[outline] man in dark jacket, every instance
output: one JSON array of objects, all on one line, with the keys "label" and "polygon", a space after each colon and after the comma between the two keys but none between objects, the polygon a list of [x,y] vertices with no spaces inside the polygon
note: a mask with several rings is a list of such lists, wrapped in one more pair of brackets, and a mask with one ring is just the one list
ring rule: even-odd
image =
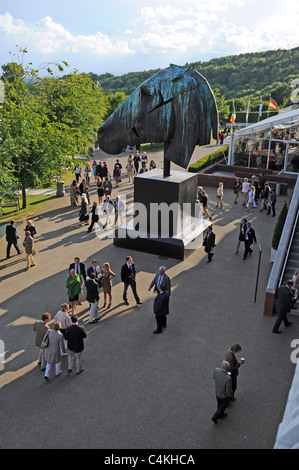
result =
[{"label": "man in dark jacket", "polygon": [[90,305],[89,319],[89,323],[95,323],[99,321],[100,317],[98,311],[99,293],[98,288],[98,284],[95,279],[95,273],[91,272],[87,278],[85,284],[87,293],[86,298]]},{"label": "man in dark jacket", "polygon": [[11,245],[15,245],[14,246],[18,254],[21,254],[22,252],[19,247],[18,245],[18,241],[19,235],[18,237],[17,233],[14,220],[12,220],[10,224],[6,228],[6,237],[7,245],[6,258],[9,259],[10,257],[10,253]]},{"label": "man in dark jacket", "polygon": [[136,284],[136,272],[135,265],[133,261],[131,256],[127,256],[126,259],[126,263],[122,266],[121,271],[121,279],[124,284],[124,286],[123,299],[126,305],[130,305],[127,299],[127,290],[130,285],[137,304],[137,305],[142,304],[139,297],[137,293]]},{"label": "man in dark jacket", "polygon": [[215,235],[213,231],[212,230],[212,226],[209,226],[207,229],[207,233],[205,238],[203,242],[203,246],[205,247],[205,251],[208,255],[208,262],[211,262],[214,254],[213,249],[214,251],[215,243]]},{"label": "man in dark jacket", "polygon": [[272,216],[273,218],[276,214],[275,213],[276,195],[275,191],[274,189],[270,191],[270,200],[268,204],[268,208],[267,215],[269,215],[272,207]]},{"label": "man in dark jacket", "polygon": [[158,287],[159,291],[159,293],[156,297],[154,301],[154,307],[153,307],[156,318],[157,328],[153,333],[156,334],[162,333],[162,327],[166,328],[167,318],[168,313],[169,315],[169,293],[165,290],[165,286],[163,284]]},{"label": "man in dark jacket", "polygon": [[86,338],[86,333],[84,327],[78,325],[78,319],[74,314],[71,317],[72,322],[72,326],[69,326],[65,331],[65,340],[67,341],[68,355],[68,373],[72,373],[73,365],[75,364],[77,375],[83,371],[82,362],[82,353],[84,349],[84,338]]},{"label": "man in dark jacket", "polygon": [[293,280],[289,280],[286,284],[279,287],[277,299],[275,303],[275,306],[278,311],[278,317],[273,327],[272,332],[277,334],[282,333],[278,329],[283,320],[285,327],[291,326],[292,322],[288,321],[286,314],[290,311],[292,304],[293,291],[292,293]]},{"label": "man in dark jacket", "polygon": [[243,257],[243,261],[244,260],[246,259],[248,254],[251,255],[253,251],[251,248],[251,246],[254,242],[256,244],[257,242],[255,232],[253,228],[251,227],[251,223],[247,222],[245,231],[244,235],[245,249]]}]

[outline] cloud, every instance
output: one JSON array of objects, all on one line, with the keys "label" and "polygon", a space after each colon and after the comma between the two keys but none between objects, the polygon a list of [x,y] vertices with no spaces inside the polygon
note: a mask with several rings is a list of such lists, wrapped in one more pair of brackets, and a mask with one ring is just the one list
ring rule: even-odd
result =
[{"label": "cloud", "polygon": [[34,26],[26,25],[23,20],[15,19],[7,12],[0,16],[0,30],[8,35],[12,35],[21,40],[21,42],[32,49],[44,54],[50,54],[60,52],[71,52],[75,54],[81,52],[87,52],[94,55],[130,55],[134,54],[134,50],[130,48],[127,41],[121,39],[113,41],[106,35],[99,31],[94,34],[88,35],[74,35],[62,25],[54,22],[52,18],[48,16],[42,19]]},{"label": "cloud", "polygon": [[[196,48],[199,53],[214,53],[218,50],[232,53],[251,52],[268,49],[297,47],[298,43],[298,12],[290,15],[292,7],[281,9],[281,4],[274,0],[269,11],[265,12],[257,0],[248,1],[244,0],[200,0],[196,3],[192,0],[177,0],[173,3],[153,6],[145,6],[139,9],[133,21],[133,28],[141,24],[144,26],[142,35],[134,37],[131,42],[135,49],[147,54],[159,54],[174,53],[181,54]],[[290,5],[294,0],[286,0]]]}]

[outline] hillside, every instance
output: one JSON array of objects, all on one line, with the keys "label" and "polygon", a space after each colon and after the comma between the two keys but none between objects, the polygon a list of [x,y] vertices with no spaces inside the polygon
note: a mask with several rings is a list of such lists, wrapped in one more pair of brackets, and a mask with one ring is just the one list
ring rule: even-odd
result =
[{"label": "hillside", "polygon": [[[263,96],[263,99],[268,99],[270,94],[276,101],[280,107],[290,105],[290,96],[292,91],[291,84],[292,80],[299,77],[299,47],[287,50],[277,50],[255,53],[249,53],[229,56],[211,60],[207,62],[197,62],[186,64],[199,71],[209,82],[213,89],[218,88],[221,95],[224,95],[226,100]],[[133,72],[119,76],[115,76],[108,73],[102,75],[90,74],[93,82],[99,82],[105,91],[111,90],[112,92],[121,91],[128,95],[132,93],[136,87],[160,69],[140,72]]]}]

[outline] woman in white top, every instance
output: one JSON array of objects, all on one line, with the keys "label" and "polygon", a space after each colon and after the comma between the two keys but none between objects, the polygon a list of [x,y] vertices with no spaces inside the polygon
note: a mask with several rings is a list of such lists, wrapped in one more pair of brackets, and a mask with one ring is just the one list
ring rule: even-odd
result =
[{"label": "woman in white top", "polygon": [[243,203],[243,206],[245,206],[246,201],[250,187],[250,183],[249,183],[247,178],[244,178],[244,180],[242,184]]},{"label": "woman in white top", "polygon": [[216,194],[217,202],[216,207],[218,207],[218,203],[221,209],[223,205],[223,183],[221,182],[219,182],[219,185],[217,189],[217,196]]}]

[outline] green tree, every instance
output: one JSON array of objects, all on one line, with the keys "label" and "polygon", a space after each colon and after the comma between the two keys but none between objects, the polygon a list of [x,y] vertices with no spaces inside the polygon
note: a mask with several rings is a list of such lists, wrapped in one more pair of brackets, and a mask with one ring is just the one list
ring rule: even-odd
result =
[{"label": "green tree", "polygon": [[[2,77],[5,87],[5,100],[0,110],[0,137],[1,141],[0,152],[0,162],[3,166],[8,178],[13,168],[13,176],[18,188],[22,190],[23,208],[26,208],[26,189],[38,187],[42,183],[50,181],[54,178],[59,178],[63,169],[68,168],[73,164],[71,157],[77,154],[88,155],[88,148],[94,141],[96,137],[96,131],[102,122],[106,108],[106,102],[103,92],[92,81],[89,76],[75,72],[62,79],[58,79],[53,77],[39,78],[38,71],[25,69],[15,62],[2,66],[3,73]],[[33,77],[36,83],[27,86],[25,80]],[[52,75],[54,71],[48,67],[48,73]],[[58,70],[61,71],[62,66],[58,64]]]}]

